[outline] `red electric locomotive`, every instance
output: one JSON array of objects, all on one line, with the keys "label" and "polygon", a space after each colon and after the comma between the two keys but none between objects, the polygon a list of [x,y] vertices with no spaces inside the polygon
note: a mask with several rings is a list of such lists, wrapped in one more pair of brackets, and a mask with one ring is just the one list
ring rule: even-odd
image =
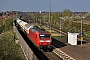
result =
[{"label": "red electric locomotive", "polygon": [[49,32],[36,26],[32,26],[34,27],[30,29],[29,32],[29,38],[33,41],[35,45],[41,49],[51,49],[52,42],[51,35]]},{"label": "red electric locomotive", "polygon": [[27,35],[30,40],[40,49],[48,50],[52,50],[52,40],[50,32],[47,31],[43,29],[38,27],[38,26],[31,25],[19,19],[17,19],[17,22],[22,29]]}]

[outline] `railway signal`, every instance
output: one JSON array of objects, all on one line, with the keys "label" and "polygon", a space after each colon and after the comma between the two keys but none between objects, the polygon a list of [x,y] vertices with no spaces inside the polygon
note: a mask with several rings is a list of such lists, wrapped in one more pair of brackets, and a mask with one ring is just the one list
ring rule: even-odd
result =
[{"label": "railway signal", "polygon": [[60,27],[60,32],[62,32],[62,29]]},{"label": "railway signal", "polygon": [[60,37],[61,39],[61,34],[62,30],[60,27]]},{"label": "railway signal", "polygon": [[80,34],[84,35],[84,32],[80,32],[79,34],[82,35]]},{"label": "railway signal", "polygon": [[83,40],[83,37],[81,36],[80,40]]}]

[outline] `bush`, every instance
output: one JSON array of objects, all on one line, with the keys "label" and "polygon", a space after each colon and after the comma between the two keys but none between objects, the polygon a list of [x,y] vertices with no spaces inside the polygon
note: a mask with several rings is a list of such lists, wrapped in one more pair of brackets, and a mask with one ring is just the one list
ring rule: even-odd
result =
[{"label": "bush", "polygon": [[13,28],[13,19],[11,18],[7,19],[6,19],[4,23],[4,31],[7,31]]},{"label": "bush", "polygon": [[1,35],[0,38],[1,38],[0,41],[0,60],[22,60],[19,53],[18,54],[18,50],[20,47],[19,48],[17,43],[16,45],[14,41],[14,36],[12,34],[8,33],[5,33]]},{"label": "bush", "polygon": [[[2,22],[3,21],[4,24],[1,24],[1,25],[0,28],[1,28],[0,31],[1,35],[0,33],[0,60],[25,60],[25,56],[24,58],[20,45],[15,43],[14,41],[14,37],[15,33],[12,32],[13,24],[13,19],[11,18],[7,18],[9,19],[4,20],[1,21],[0,20],[0,23],[3,23]],[[9,30],[10,30],[10,31],[9,32]]]}]

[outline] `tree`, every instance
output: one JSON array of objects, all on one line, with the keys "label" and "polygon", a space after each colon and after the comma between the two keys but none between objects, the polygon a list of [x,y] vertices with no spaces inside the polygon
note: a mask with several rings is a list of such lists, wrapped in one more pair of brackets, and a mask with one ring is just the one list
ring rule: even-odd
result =
[{"label": "tree", "polygon": [[[0,21],[0,23],[2,23],[2,24],[0,24],[1,26],[0,28],[3,27],[2,30],[0,29],[0,33],[2,33],[2,34],[0,34],[0,60],[25,60],[24,58],[22,58],[23,56],[21,57],[21,55],[20,54],[21,52],[19,51],[20,50],[20,45],[19,44],[15,44],[15,41],[14,41],[14,35],[11,30],[12,30],[12,27],[14,27],[12,26],[13,25],[13,19],[12,18],[9,18],[5,20],[4,19]],[[2,31],[4,31],[3,34]],[[2,21],[4,21],[2,22]],[[4,23],[4,24],[3,24]]]},{"label": "tree", "polygon": [[73,28],[73,20],[71,19],[67,21],[69,21],[69,23],[68,28],[71,29]]},{"label": "tree", "polygon": [[8,30],[12,29],[13,23],[13,19],[11,18],[7,19],[4,21],[4,31],[8,31]]},{"label": "tree", "polygon": [[89,12],[85,14],[85,18],[89,20],[90,20],[90,12]]},{"label": "tree", "polygon": [[62,14],[63,18],[64,16],[68,16],[68,17],[72,16],[72,14],[70,10],[69,9],[65,9],[63,12],[63,16]]},{"label": "tree", "polygon": [[1,35],[0,38],[1,38],[0,41],[0,60],[21,60],[20,55],[18,54],[18,50],[19,46],[18,48],[16,43],[15,45],[14,39],[13,41],[14,37],[11,33],[5,33]]}]

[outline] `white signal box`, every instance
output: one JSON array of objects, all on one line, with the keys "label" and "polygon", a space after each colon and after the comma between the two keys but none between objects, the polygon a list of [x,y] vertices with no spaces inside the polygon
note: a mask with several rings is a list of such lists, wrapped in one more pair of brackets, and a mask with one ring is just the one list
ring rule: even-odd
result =
[{"label": "white signal box", "polygon": [[79,35],[79,33],[72,33],[68,32],[68,43],[72,45],[77,45],[77,35]]}]

